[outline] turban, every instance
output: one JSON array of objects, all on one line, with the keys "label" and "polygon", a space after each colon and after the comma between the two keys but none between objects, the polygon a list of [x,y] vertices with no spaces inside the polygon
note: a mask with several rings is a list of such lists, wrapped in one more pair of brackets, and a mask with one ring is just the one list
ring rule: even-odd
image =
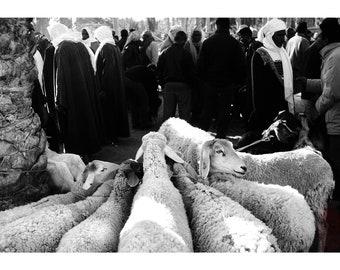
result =
[{"label": "turban", "polygon": [[285,99],[288,103],[289,112],[294,113],[295,111],[294,105],[293,84],[293,75],[292,68],[289,56],[287,52],[284,47],[277,47],[272,38],[276,31],[286,30],[286,24],[282,20],[276,19],[272,19],[266,23],[262,30],[263,35],[263,39],[262,41],[264,46],[273,60],[281,60],[283,68],[283,79],[284,83]]}]

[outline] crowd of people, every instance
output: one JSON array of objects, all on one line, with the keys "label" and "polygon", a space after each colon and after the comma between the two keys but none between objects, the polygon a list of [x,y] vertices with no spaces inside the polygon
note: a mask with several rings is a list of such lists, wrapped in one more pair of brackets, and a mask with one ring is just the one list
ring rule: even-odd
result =
[{"label": "crowd of people", "polygon": [[78,154],[85,158],[99,150],[103,145],[117,143],[118,137],[130,137],[129,116],[130,111],[133,129],[146,129],[154,126],[162,101],[163,105],[162,122],[175,115],[204,130],[209,131],[215,118],[216,138],[226,138],[232,117],[239,117],[244,122],[247,132],[261,132],[268,127],[279,112],[285,110],[293,114],[306,113],[309,121],[322,121],[327,129],[328,149],[325,157],[333,168],[336,184],[334,196],[340,198],[340,58],[340,25],[336,18],[327,18],[322,21],[318,35],[312,35],[304,21],[300,21],[296,29],[287,26],[281,19],[270,19],[258,32],[246,25],[241,25],[234,36],[230,31],[230,19],[219,17],[216,21],[216,31],[208,37],[198,26],[188,33],[179,25],[172,26],[164,40],[160,43],[148,29],[141,34],[137,29],[122,30],[119,37],[107,26],[101,26],[95,30],[91,40],[88,29],[83,28],[81,41],[65,25],[57,23],[49,27],[50,40],[38,34],[37,51],[35,55],[39,76],[34,94],[33,106],[40,117],[49,140],[50,148],[58,152],[64,151]]}]

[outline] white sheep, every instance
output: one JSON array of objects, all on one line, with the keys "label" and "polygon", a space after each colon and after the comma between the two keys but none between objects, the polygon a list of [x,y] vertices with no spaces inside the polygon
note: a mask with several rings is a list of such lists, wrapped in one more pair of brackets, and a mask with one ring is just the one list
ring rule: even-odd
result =
[{"label": "white sheep", "polygon": [[208,177],[211,187],[215,188],[224,194],[240,204],[248,210],[256,217],[261,220],[269,227],[273,230],[273,234],[276,236],[279,247],[284,252],[308,252],[312,244],[315,233],[315,221],[313,213],[302,195],[296,190],[288,186],[282,186],[271,184],[264,184],[241,179],[229,174],[221,173],[217,173]]},{"label": "white sheep", "polygon": [[[315,216],[317,227],[316,241],[318,241],[317,246],[318,251],[324,251],[327,231],[327,223],[326,219],[327,213],[327,201],[334,188],[333,174],[331,168],[327,162],[311,148],[305,146],[305,148],[284,152],[279,152],[270,154],[256,155],[241,152],[237,152],[247,168],[246,179],[252,181],[269,184],[276,184],[284,186],[288,185],[297,190],[303,195],[311,208]],[[200,153],[203,142],[214,139],[209,133],[192,126],[183,120],[176,118],[170,118],[160,126],[159,132],[165,135],[168,141],[168,145],[176,151],[182,152],[184,160],[191,164],[198,173],[198,165],[200,162]]]},{"label": "white sheep", "polygon": [[326,160],[309,147],[305,147],[287,152],[279,152],[270,154],[254,155],[246,153],[238,153],[247,166],[248,171],[245,175],[246,179],[252,181],[268,184],[289,185],[297,190],[302,194],[315,215],[317,230],[317,251],[323,251],[325,247],[327,231],[327,202],[332,193],[334,186],[333,174],[330,166]]},{"label": "white sheep", "polygon": [[78,224],[92,214],[102,203],[106,201],[111,191],[113,183],[113,180],[109,180],[100,186],[94,194],[81,201],[66,205],[54,205],[46,207],[28,216],[23,217],[5,225],[0,228],[0,252],[52,252],[56,250],[60,240],[65,233],[73,227]]},{"label": "white sheep", "polygon": [[[232,173],[236,175],[243,176],[247,169],[244,163],[241,159],[237,159],[237,155],[230,141],[223,139],[216,139],[208,133],[198,128],[193,127],[184,120],[177,118],[170,118],[161,125],[159,132],[166,137],[168,146],[174,150],[182,154],[183,159],[191,165],[196,172],[198,172],[203,179],[207,177],[209,173],[222,172]],[[210,159],[204,159],[206,163],[200,161],[202,156],[210,156]],[[210,171],[206,169],[209,167]]]},{"label": "white sheep", "polygon": [[[134,188],[139,182],[130,183],[121,169],[115,176],[113,187],[110,196],[107,201],[98,208],[94,214],[67,232],[62,238],[57,249],[57,252],[116,252],[118,247],[119,234],[129,215],[133,197],[135,192]],[[98,166],[99,162],[97,161],[96,165],[98,171],[100,171],[102,167]]]},{"label": "white sheep", "polygon": [[[111,178],[114,178],[110,176],[119,166],[113,163],[103,162],[97,161],[95,160],[87,165],[81,175],[78,176],[77,182],[72,185],[70,192],[63,194],[59,194],[47,196],[36,202],[31,203],[26,205],[20,206],[7,210],[0,212],[0,227],[15,220],[25,216],[28,216],[36,212],[45,207],[60,204],[64,205],[74,203],[84,199],[88,196],[92,195],[96,188],[101,184],[107,180]],[[94,186],[93,184],[94,180],[96,180]],[[82,188],[85,186],[86,189]],[[63,162],[64,166],[66,166]]]},{"label": "white sheep", "polygon": [[[143,182],[139,187],[133,201],[131,213],[120,234],[118,252],[189,252],[193,251],[191,234],[181,195],[171,182],[167,166],[164,155],[169,153],[170,149],[166,147],[166,140],[164,136],[158,133],[152,132],[144,136],[142,145],[136,155],[136,161],[144,150],[143,167],[144,171]],[[174,152],[170,156],[177,156]]]},{"label": "white sheep", "polygon": [[186,175],[186,171],[181,164],[176,163],[173,167],[174,169],[173,181],[176,186],[181,191],[190,222],[195,251],[198,252],[279,252],[280,250],[270,228],[266,226],[263,222],[256,218],[247,210],[238,203],[224,195],[219,191],[211,187],[206,186],[200,183],[194,184]]},{"label": "white sheep", "polygon": [[70,191],[75,182],[78,178],[83,172],[85,168],[85,165],[79,155],[67,153],[59,154],[51,150],[46,146],[45,152],[47,157],[47,165],[46,169],[50,176],[49,182],[48,183],[52,191],[56,193],[65,193]]}]

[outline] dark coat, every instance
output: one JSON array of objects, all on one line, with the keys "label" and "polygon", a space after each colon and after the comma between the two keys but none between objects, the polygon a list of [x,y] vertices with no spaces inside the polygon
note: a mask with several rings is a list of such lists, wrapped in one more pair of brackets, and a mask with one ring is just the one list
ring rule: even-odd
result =
[{"label": "dark coat", "polygon": [[268,61],[264,61],[260,53],[261,47],[253,54],[252,65],[252,73],[253,87],[252,91],[253,103],[253,109],[249,121],[249,131],[262,131],[267,128],[268,128],[280,111],[284,110],[288,110],[288,106],[284,96],[284,89],[283,80],[279,79],[277,72],[274,72],[273,66]]},{"label": "dark coat", "polygon": [[96,75],[98,79],[100,87],[100,98],[106,130],[107,139],[114,141],[119,137],[129,137],[130,135],[128,117],[128,113],[124,81],[124,76],[122,58],[118,47],[108,43],[104,45],[99,53],[96,63],[97,70]]},{"label": "dark coat", "polygon": [[91,62],[89,54],[84,44],[79,42],[63,41],[58,47],[55,53],[56,82],[57,86],[56,99],[56,103],[57,113],[63,140],[67,152],[75,153],[80,155],[85,154],[91,154],[97,152],[100,148],[103,141],[103,127],[99,105],[98,86],[95,81],[94,71]]},{"label": "dark coat", "polygon": [[185,50],[183,45],[175,43],[169,47],[164,51],[163,51],[158,60],[157,67],[158,72],[160,77],[161,84],[164,84],[168,82],[181,82],[186,83],[190,86],[194,85],[193,84],[194,78],[194,63],[191,54],[186,50]]},{"label": "dark coat", "polygon": [[234,84],[244,85],[246,78],[246,63],[243,51],[238,41],[227,32],[216,31],[214,35],[205,40],[200,51],[197,64],[198,74],[203,80],[213,86],[228,86]]}]

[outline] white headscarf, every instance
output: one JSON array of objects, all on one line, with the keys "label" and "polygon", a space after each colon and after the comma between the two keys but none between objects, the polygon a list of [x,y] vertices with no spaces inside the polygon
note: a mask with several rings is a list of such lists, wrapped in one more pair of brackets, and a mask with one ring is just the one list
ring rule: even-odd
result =
[{"label": "white headscarf", "polygon": [[[100,43],[100,45],[96,51],[94,59],[95,63],[96,63],[97,63],[97,59],[100,52],[105,44],[109,43],[115,45],[115,42],[112,35],[112,30],[107,26],[99,26],[94,32],[94,36]],[[96,71],[96,64],[95,65],[95,73]]]},{"label": "white headscarf", "polygon": [[57,48],[57,47],[61,42],[65,40],[72,41],[76,42],[77,40],[73,34],[72,36],[71,30],[65,26],[66,25],[60,23],[56,23],[48,27],[47,28],[49,32],[50,38],[51,36],[51,41],[54,47]]},{"label": "white headscarf", "polygon": [[285,99],[288,103],[288,108],[291,113],[295,112],[294,106],[293,83],[293,75],[292,68],[289,56],[284,47],[277,47],[274,42],[272,38],[275,32],[287,29],[286,28],[286,24],[281,20],[277,19],[272,19],[266,23],[262,30],[263,35],[261,34],[258,39],[263,42],[264,47],[267,51],[273,60],[273,61],[278,60],[282,60],[284,83]]},{"label": "white headscarf", "polygon": [[[47,27],[51,38],[51,41],[56,51],[58,46],[62,41],[68,40],[67,41],[79,42],[75,36],[70,29],[65,26],[66,25],[59,23],[57,23]],[[84,44],[82,43],[88,51],[93,69],[95,70],[94,54],[90,48]]]},{"label": "white headscarf", "polygon": [[168,35],[171,41],[174,43],[174,38],[177,32],[181,31],[185,31],[184,30],[180,25],[175,25],[171,27],[169,31]]}]

